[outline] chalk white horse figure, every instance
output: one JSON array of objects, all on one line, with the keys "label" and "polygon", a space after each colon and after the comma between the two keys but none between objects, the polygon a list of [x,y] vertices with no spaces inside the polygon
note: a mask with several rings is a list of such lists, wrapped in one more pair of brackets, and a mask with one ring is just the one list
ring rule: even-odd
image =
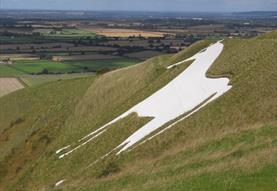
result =
[{"label": "chalk white horse figure", "polygon": [[220,54],[222,52],[224,45],[220,42],[218,42],[199,52],[190,58],[178,63],[171,65],[166,69],[171,69],[172,67],[188,61],[193,60],[192,64],[174,79],[162,88],[150,96],[110,122],[79,140],[83,142],[83,143],[59,157],[62,158],[67,155],[78,149],[100,135],[112,124],[134,112],[135,112],[141,117],[151,117],[154,118],[131,135],[117,147],[114,149],[121,149],[116,153],[118,154],[128,149],[162,126],[169,122],[186,113],[188,114],[167,127],[153,136],[147,139],[148,140],[168,129],[177,123],[200,109],[226,92],[232,87],[228,85],[230,79],[226,78],[207,78],[206,73],[210,67]]}]

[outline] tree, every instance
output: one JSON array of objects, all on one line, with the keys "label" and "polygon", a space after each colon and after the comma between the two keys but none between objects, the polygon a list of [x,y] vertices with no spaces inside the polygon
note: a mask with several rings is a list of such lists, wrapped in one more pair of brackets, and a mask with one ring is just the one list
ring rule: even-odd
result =
[{"label": "tree", "polygon": [[41,73],[44,74],[48,74],[49,72],[47,68],[44,68]]}]

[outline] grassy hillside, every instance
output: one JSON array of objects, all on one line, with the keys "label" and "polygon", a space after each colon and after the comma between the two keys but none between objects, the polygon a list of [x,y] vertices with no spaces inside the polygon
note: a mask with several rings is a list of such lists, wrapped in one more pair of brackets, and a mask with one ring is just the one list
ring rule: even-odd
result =
[{"label": "grassy hillside", "polygon": [[7,77],[18,76],[26,74],[25,72],[21,71],[18,70],[8,65],[0,65],[0,77]]},{"label": "grassy hillside", "polygon": [[[60,159],[54,154],[56,150],[73,142],[77,142],[83,136],[109,121],[162,87],[186,68],[190,63],[182,64],[170,70],[165,69],[169,64],[189,57],[209,45],[210,41],[202,41],[174,56],[162,56],[151,59],[141,64],[126,68],[93,78],[84,78],[57,82],[33,88],[28,88],[4,97],[0,99],[0,154],[0,190],[133,190],[273,190],[277,187],[276,176],[277,98],[276,79],[277,67],[277,41],[260,39],[240,40],[229,39],[224,41],[224,51],[210,69],[207,75],[211,77],[227,76],[231,79],[232,89],[226,94],[164,133],[129,152],[124,153],[119,156],[111,155],[96,163],[94,162],[121,142],[137,129],[147,122],[150,118],[139,118],[136,114],[132,114],[116,123],[101,136],[65,158]],[[66,179],[59,187],[55,187],[55,182]]]},{"label": "grassy hillside", "polygon": [[78,70],[98,71],[107,70],[112,70],[124,67],[133,65],[138,63],[141,61],[134,59],[111,59],[109,60],[103,60],[85,61],[66,61],[61,63],[67,64],[78,68],[80,69]]},{"label": "grassy hillside", "polygon": [[57,81],[73,79],[87,77],[95,76],[95,74],[93,73],[80,73],[82,74],[76,73],[77,74],[72,73],[74,74],[60,74],[54,75],[56,74],[46,75],[24,75],[20,76],[20,78],[26,85],[30,87],[39,86],[43,84],[47,84],[48,83]]},{"label": "grassy hillside", "polygon": [[277,40],[277,30],[269,32],[268,32],[263,35],[257,37],[257,39],[264,39]]}]

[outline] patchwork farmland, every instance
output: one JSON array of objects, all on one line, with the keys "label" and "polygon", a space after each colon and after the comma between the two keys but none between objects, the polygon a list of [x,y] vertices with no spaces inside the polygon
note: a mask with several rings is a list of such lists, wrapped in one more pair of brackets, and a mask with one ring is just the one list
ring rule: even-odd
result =
[{"label": "patchwork farmland", "polygon": [[152,37],[162,37],[167,34],[169,34],[170,33],[166,33],[154,31],[141,30],[127,29],[122,29],[114,28],[110,29],[104,28],[81,28],[84,30],[88,31],[101,35],[108,37],[129,37],[133,36],[135,37],[139,37],[139,36],[147,38]]}]

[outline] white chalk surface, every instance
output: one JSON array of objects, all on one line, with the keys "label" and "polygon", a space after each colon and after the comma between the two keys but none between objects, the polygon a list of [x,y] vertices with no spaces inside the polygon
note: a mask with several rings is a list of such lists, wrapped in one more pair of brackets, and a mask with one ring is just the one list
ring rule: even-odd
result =
[{"label": "white chalk surface", "polygon": [[[181,119],[181,120],[190,115],[228,91],[232,87],[228,85],[230,79],[226,78],[211,79],[206,77],[206,73],[209,68],[215,61],[222,51],[224,46],[221,42],[217,42],[188,59],[172,65],[167,68],[170,69],[174,66],[178,65],[190,60],[194,60],[190,66],[165,86],[118,117],[95,131],[79,140],[82,141],[90,137],[90,141],[110,125],[134,112],[135,112],[141,117],[153,117],[153,119],[135,132],[114,149],[121,149],[116,153],[119,154],[128,149],[168,122],[188,112],[188,115]],[[163,130],[149,138],[152,138],[165,130]],[[68,154],[75,150],[74,148],[73,150],[68,152]],[[165,129],[172,127],[172,124]],[[79,144],[78,148],[80,148]]]}]

